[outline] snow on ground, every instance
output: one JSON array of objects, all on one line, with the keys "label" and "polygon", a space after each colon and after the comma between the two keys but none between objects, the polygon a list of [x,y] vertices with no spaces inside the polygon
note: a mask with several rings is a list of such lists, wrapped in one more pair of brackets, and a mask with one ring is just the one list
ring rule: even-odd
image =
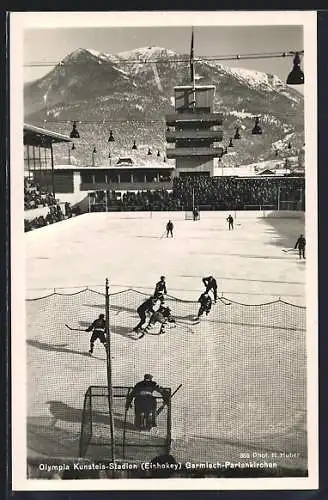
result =
[{"label": "snow on ground", "polygon": [[[113,385],[132,385],[150,371],[159,383],[174,389],[182,382],[182,387],[174,400],[172,411],[172,450],[179,459],[239,459],[242,452],[298,452],[297,459],[281,461],[286,465],[306,468],[305,385],[305,332],[303,328],[304,310],[280,304],[258,307],[217,304],[199,326],[192,326],[190,319],[197,311],[196,303],[170,301],[173,312],[179,321],[178,327],[161,336],[149,335],[137,342],[130,331],[137,321],[135,310],[144,296],[134,292],[114,295],[111,299]],[[235,230],[228,232],[224,213],[203,213],[199,222],[182,220],[181,214],[139,214],[88,214],[41,229],[26,234],[27,297],[42,297],[56,288],[67,294],[87,286],[102,292],[105,277],[109,278],[112,293],[131,288],[149,294],[161,274],[166,275],[169,294],[190,301],[197,300],[202,289],[201,276],[215,275],[225,296],[244,304],[262,304],[280,298],[304,306],[305,264],[299,262],[294,253],[286,254],[281,249],[292,246],[304,226],[302,219],[259,218],[251,214],[237,214]],[[90,384],[106,384],[106,368],[103,348],[97,344],[93,358],[87,355],[89,334],[68,331],[64,323],[83,328],[95,319],[104,306],[103,297],[91,290],[72,296],[57,295],[39,300],[27,301],[28,425],[28,444],[30,453],[67,456],[76,454],[84,392]],[[175,222],[175,239],[161,238],[168,215]]]}]

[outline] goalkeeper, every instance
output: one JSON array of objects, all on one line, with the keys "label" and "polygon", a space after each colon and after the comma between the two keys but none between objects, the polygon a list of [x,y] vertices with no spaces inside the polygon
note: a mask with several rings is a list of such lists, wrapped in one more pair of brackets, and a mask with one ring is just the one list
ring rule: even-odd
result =
[{"label": "goalkeeper", "polygon": [[153,427],[157,427],[156,420],[156,408],[157,404],[156,399],[153,395],[155,391],[162,395],[164,402],[167,402],[168,398],[166,391],[155,382],[150,374],[144,374],[144,380],[137,383],[127,397],[125,407],[127,411],[130,407],[134,398],[135,414],[135,427],[140,430],[145,429],[149,430]]}]

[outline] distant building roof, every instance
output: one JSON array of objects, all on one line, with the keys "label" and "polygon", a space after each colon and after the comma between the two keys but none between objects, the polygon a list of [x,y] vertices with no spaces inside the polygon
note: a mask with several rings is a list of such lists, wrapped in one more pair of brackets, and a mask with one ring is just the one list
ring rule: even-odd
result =
[{"label": "distant building roof", "polygon": [[133,160],[131,158],[127,157],[128,158],[119,158],[116,164],[118,165],[119,164],[128,164],[132,165],[133,164]]},{"label": "distant building roof", "polygon": [[275,171],[274,173],[273,171],[269,169],[267,169],[263,170],[264,171],[258,173],[258,175],[275,175]]}]

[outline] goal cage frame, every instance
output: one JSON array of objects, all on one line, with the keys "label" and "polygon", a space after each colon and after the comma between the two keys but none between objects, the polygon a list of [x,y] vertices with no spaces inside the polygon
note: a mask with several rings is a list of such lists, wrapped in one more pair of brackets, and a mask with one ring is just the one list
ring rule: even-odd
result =
[{"label": "goal cage frame", "polygon": [[185,210],[185,220],[192,220],[197,221],[195,220],[200,220],[200,213],[198,209],[197,210],[198,214],[196,218],[195,218],[194,214],[194,210]]},{"label": "goal cage frame", "polygon": [[[95,386],[89,386],[85,394],[81,422],[81,427],[79,443],[79,458],[87,458],[87,452],[91,446],[101,447],[110,449],[113,445],[113,438],[111,438],[110,425],[110,417],[107,405],[108,425],[108,433],[107,431],[108,440],[103,440],[99,441],[95,435],[97,424],[97,414],[94,403],[98,398],[102,398],[104,407],[105,407],[108,400],[109,391],[107,386],[93,385]],[[120,440],[115,430],[115,424],[114,422],[115,448],[115,452],[124,459],[126,456],[126,448],[133,448],[133,447],[161,449],[163,454],[169,454],[171,447],[171,431],[172,427],[171,418],[171,388],[163,388],[168,396],[168,400],[164,403],[163,397],[159,395],[154,396],[159,404],[157,406],[157,412],[160,408],[167,413],[165,414],[166,435],[162,444],[152,443],[151,438],[144,442],[132,443],[127,443],[127,427],[132,424],[127,422],[127,416],[128,410],[125,411],[123,426],[123,430],[120,434]],[[134,388],[131,386],[112,386],[113,407],[115,407],[115,399],[120,398],[124,398],[124,405],[127,397]],[[135,413],[134,409],[128,411]],[[135,432],[141,432],[136,429]]]}]

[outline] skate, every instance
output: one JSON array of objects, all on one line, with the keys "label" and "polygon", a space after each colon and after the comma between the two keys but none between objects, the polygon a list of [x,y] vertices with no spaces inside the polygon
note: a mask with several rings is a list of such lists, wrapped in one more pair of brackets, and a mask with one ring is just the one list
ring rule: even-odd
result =
[{"label": "skate", "polygon": [[140,334],[138,338],[139,339],[143,338],[145,336],[146,330],[142,329],[139,329],[136,333]]}]

